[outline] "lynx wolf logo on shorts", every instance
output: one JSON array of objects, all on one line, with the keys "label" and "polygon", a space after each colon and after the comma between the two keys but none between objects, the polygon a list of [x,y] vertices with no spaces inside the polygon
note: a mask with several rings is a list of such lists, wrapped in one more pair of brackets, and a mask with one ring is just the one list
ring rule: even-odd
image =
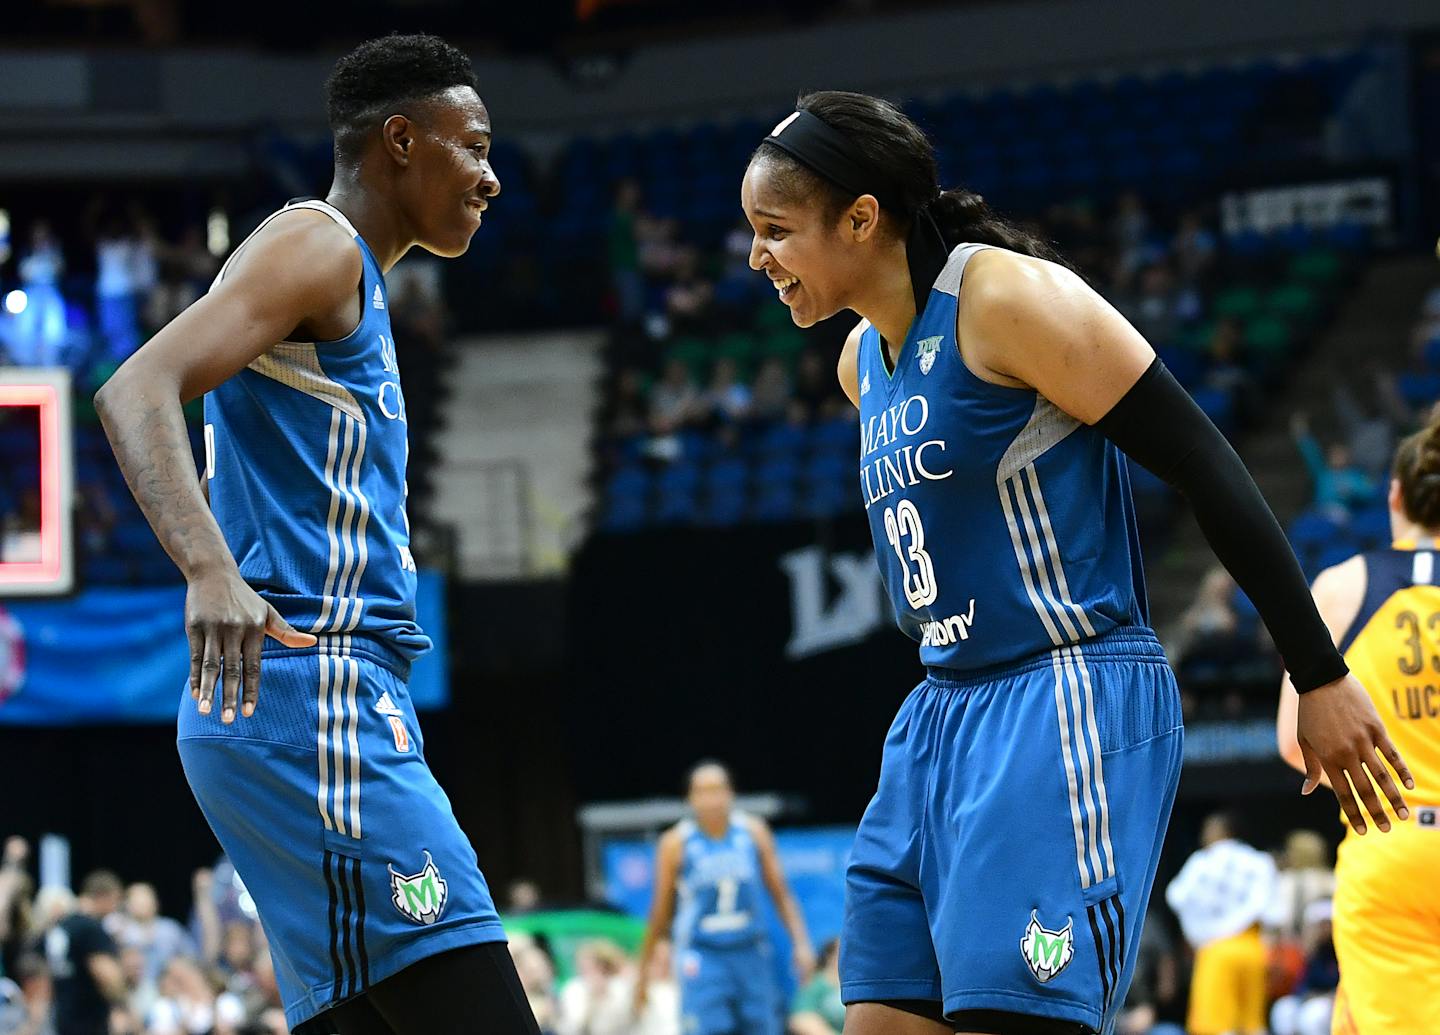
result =
[{"label": "lynx wolf logo on shorts", "polygon": [[943,336],[934,336],[916,341],[919,359],[919,364],[922,375],[929,373],[938,355],[940,344],[943,340]]},{"label": "lynx wolf logo on shorts", "polygon": [[1042,983],[1049,982],[1068,966],[1073,956],[1073,918],[1067,918],[1067,923],[1061,931],[1046,930],[1039,922],[1036,913],[1033,909],[1031,918],[1019,945],[1026,964],[1036,979]]},{"label": "lynx wolf logo on shorts", "polygon": [[428,925],[435,923],[443,911],[447,900],[447,884],[434,864],[430,853],[425,851],[425,867],[417,874],[407,876],[397,872],[392,865],[387,864],[392,890],[392,902],[401,913],[417,924]]}]

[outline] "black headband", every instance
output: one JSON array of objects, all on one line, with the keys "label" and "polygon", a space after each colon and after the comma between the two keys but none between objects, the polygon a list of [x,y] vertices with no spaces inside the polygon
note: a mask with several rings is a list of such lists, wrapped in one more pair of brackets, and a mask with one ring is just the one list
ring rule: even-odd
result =
[{"label": "black headband", "polygon": [[907,240],[907,256],[917,312],[923,312],[931,288],[949,257],[949,250],[927,202],[916,211],[906,212],[897,189],[882,180],[881,175],[869,167],[847,135],[808,111],[797,110],[777,125],[763,141],[778,148],[822,177],[856,196],[867,194],[874,196],[883,208],[910,218],[911,225]]},{"label": "black headband", "polygon": [[848,136],[808,111],[798,110],[779,123],[764,141],[777,147],[818,174],[855,195],[872,194],[885,208],[900,209],[897,193],[886,185],[876,182],[878,177],[875,171],[869,168]]}]

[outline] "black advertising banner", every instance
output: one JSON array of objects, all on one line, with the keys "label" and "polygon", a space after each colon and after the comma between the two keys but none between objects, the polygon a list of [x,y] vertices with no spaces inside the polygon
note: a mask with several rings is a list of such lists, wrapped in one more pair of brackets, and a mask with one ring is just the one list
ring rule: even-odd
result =
[{"label": "black advertising banner", "polygon": [[903,698],[923,676],[916,644],[898,631],[880,581],[863,515],[830,524],[803,523],[733,529],[679,528],[593,537],[579,553],[572,572],[568,630],[570,727],[577,793],[583,801],[654,794],[656,772],[672,772],[677,791],[687,768],[698,759],[714,756],[732,765],[741,788],[792,791],[808,800],[812,819],[856,820],[874,789],[884,735]]}]

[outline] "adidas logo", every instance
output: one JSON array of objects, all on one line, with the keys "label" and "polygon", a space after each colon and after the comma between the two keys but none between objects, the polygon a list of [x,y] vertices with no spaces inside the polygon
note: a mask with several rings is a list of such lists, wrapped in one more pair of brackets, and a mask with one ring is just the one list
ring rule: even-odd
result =
[{"label": "adidas logo", "polygon": [[389,716],[403,716],[404,713],[395,705],[388,692],[384,691],[379,701],[375,705],[375,709],[379,714]]},{"label": "adidas logo", "polygon": [[870,390],[871,384],[869,371],[868,370],[865,374],[860,387],[860,395],[863,396],[867,394]]},{"label": "adidas logo", "polygon": [[380,286],[377,283],[372,298],[372,305],[375,309],[384,310],[386,307]]}]

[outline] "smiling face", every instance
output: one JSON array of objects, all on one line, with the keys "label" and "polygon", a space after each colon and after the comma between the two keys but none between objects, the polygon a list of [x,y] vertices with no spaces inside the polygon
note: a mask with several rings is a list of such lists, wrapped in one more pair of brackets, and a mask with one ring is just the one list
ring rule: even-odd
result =
[{"label": "smiling face", "polygon": [[473,88],[456,85],[429,98],[416,107],[415,117],[393,116],[387,122],[386,133],[395,148],[401,135],[410,138],[403,152],[406,175],[402,179],[401,200],[420,246],[443,258],[464,254],[490,200],[500,193],[501,185],[490,164],[491,125],[488,112]]},{"label": "smiling face", "polygon": [[808,197],[797,196],[795,170],[763,154],[752,160],[742,181],[741,204],[754,235],[748,262],[752,268],[764,273],[776,287],[780,301],[789,307],[795,325],[806,328],[850,306],[852,287],[862,275],[868,250],[864,246],[873,233],[873,213],[868,224],[856,225],[854,208],[868,209],[874,199],[866,195],[842,211],[834,212],[826,192],[819,191]]}]

